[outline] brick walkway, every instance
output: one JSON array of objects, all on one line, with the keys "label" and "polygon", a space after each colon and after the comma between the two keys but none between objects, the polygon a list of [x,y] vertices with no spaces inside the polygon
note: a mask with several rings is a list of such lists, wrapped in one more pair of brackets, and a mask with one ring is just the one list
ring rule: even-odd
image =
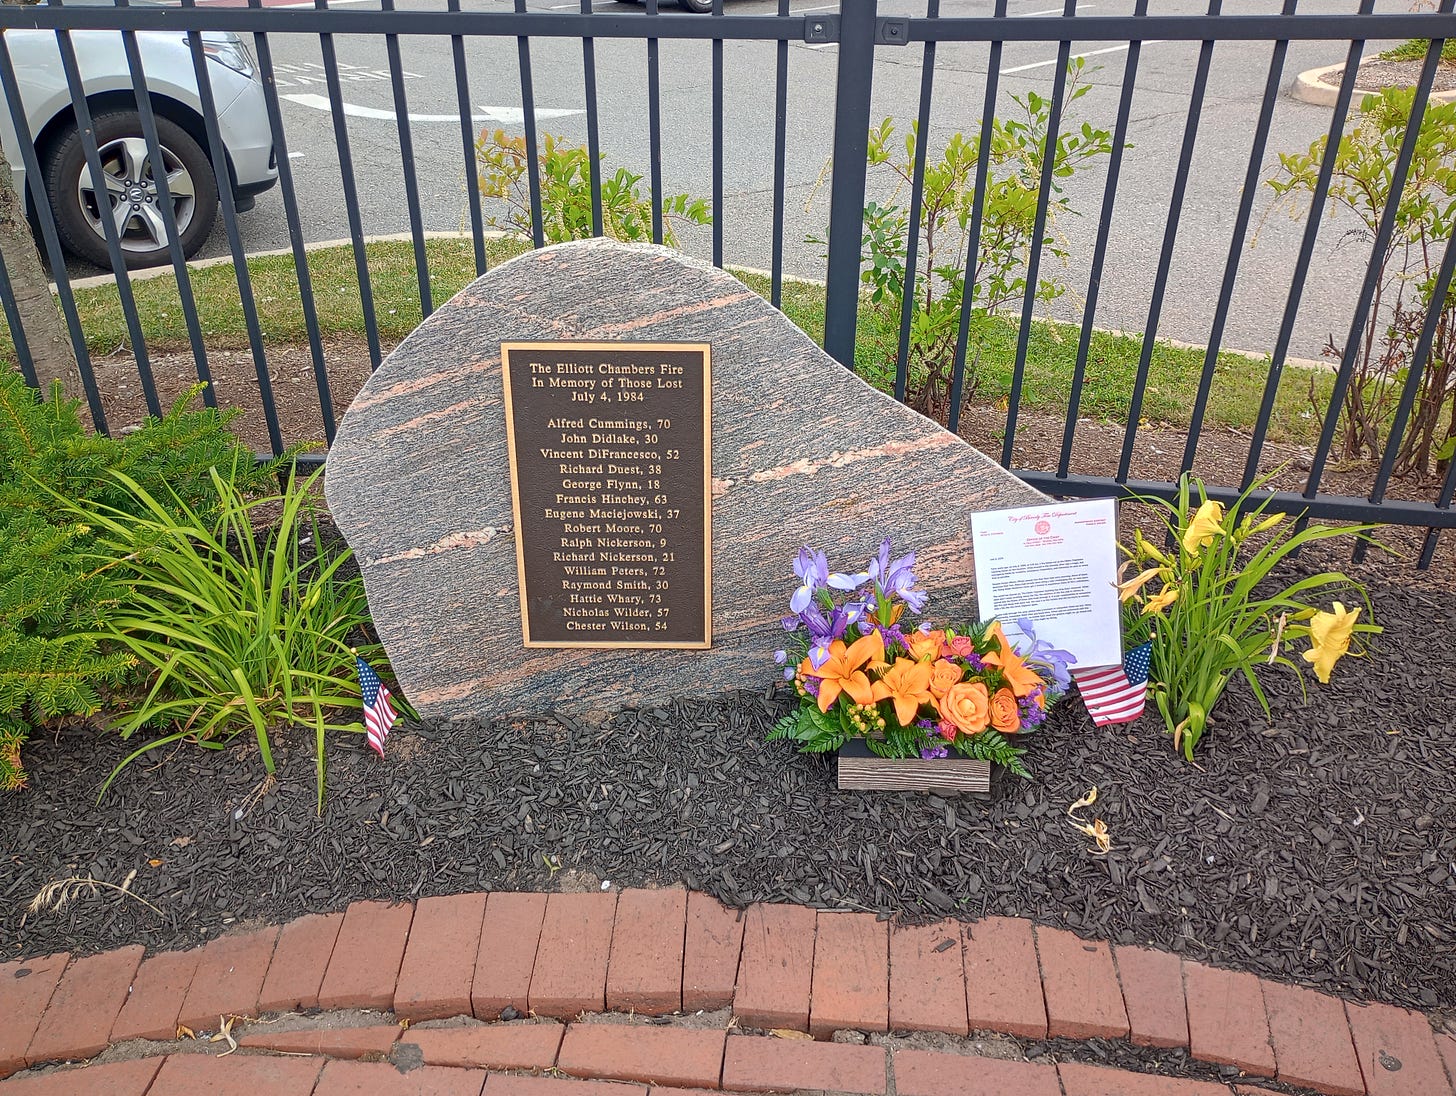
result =
[{"label": "brick walkway", "polygon": [[[581,894],[469,894],[396,905],[357,902],[345,911],[215,940],[193,951],[144,955],[140,945],[75,960],[64,954],[0,965],[0,1078],[0,1096],[622,1096],[710,1091],[818,1091],[929,1096],[1225,1096],[1260,1092],[1262,1077],[1339,1096],[1453,1096],[1456,1036],[1435,1032],[1425,1016],[1385,1005],[1364,1006],[1140,948],[1114,947],[1011,918],[896,928],[869,915],[770,904],[732,912],[703,895],[670,889]],[[1194,1058],[1243,1070],[1235,1083],[1176,1080],[1097,1065],[1089,1047],[1032,1062],[977,1056],[971,1032],[993,1032],[1030,1039],[1119,1039],[1144,1047],[1186,1047]],[[276,1022],[242,1019],[232,1029],[239,1045],[176,1039],[178,1026],[214,1032],[221,1016],[256,1017],[290,1013]],[[891,1033],[942,1032],[937,1050],[917,1047]],[[742,1029],[790,1029],[815,1039],[757,1035]],[[632,1022],[581,1021],[581,1015],[632,1013]],[[866,1033],[858,1042],[829,1041],[835,1031]],[[77,1068],[53,1065],[99,1056],[103,1060]]]}]

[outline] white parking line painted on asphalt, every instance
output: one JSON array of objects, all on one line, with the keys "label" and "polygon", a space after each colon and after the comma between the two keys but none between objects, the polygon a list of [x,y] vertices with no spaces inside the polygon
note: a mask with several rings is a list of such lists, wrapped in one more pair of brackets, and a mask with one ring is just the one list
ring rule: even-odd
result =
[{"label": "white parking line painted on asphalt", "polygon": [[[511,125],[523,125],[524,113],[521,108],[507,107],[477,106],[478,113],[472,115],[472,121],[491,121]],[[398,116],[394,111],[344,102],[340,104],[344,114],[352,117],[396,122]],[[310,93],[281,95],[282,99],[325,112],[331,112],[330,100],[326,97]],[[409,113],[408,118],[411,123],[459,123],[459,114],[423,114]],[[582,109],[537,108],[534,113],[537,118],[550,119],[585,114]]]},{"label": "white parking line painted on asphalt", "polygon": [[[1045,67],[1057,65],[1057,58],[1045,60],[1017,66],[1000,69],[1000,75],[1008,75]],[[1071,55],[1070,59],[1079,59],[1125,51],[1130,48],[1131,42],[1106,48]],[[1159,44],[1164,40],[1145,40],[1140,44],[1145,45]]]},{"label": "white parking line painted on asphalt", "polygon": [[[1058,15],[1062,14],[1065,9],[1060,7],[1029,12],[1017,13],[1015,17],[1034,17],[1041,16]],[[1096,5],[1088,4],[1077,7],[1077,14],[1093,9]]]}]

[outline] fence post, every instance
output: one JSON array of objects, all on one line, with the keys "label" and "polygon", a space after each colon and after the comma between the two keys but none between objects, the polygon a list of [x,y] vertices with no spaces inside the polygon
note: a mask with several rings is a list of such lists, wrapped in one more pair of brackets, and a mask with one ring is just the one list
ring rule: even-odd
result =
[{"label": "fence post", "polygon": [[877,0],[843,0],[841,7],[831,191],[824,349],[844,366],[853,368],[859,295],[859,279],[866,180],[866,166],[877,9]]}]

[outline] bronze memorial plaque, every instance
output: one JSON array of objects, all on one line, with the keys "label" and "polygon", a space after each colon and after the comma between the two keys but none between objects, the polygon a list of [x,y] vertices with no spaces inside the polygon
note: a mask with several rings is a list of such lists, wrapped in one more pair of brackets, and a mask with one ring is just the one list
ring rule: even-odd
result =
[{"label": "bronze memorial plaque", "polygon": [[711,387],[709,345],[614,342],[524,342],[502,344],[503,375],[524,644],[529,647],[709,648],[711,640]]}]

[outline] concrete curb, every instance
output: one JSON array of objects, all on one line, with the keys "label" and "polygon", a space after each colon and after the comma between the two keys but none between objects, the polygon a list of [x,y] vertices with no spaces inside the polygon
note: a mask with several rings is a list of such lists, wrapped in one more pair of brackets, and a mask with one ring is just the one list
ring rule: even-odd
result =
[{"label": "concrete curb", "polygon": [[[1291,96],[1296,100],[1318,106],[1334,107],[1339,93],[1338,87],[1324,82],[1323,78],[1328,74],[1342,70],[1345,66],[1344,62],[1307,70],[1298,75],[1290,89]],[[1429,101],[1440,103],[1456,101],[1456,90],[1441,92],[1432,92]],[[1357,108],[1364,96],[1377,94],[1376,90],[1357,87],[1353,94],[1352,101]]]}]

